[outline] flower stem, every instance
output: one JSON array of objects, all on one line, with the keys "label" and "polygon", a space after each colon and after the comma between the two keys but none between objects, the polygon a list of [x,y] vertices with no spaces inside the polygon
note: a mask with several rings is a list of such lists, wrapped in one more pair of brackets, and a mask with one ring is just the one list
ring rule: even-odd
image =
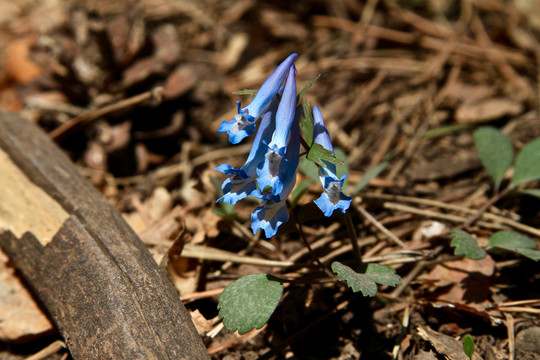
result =
[{"label": "flower stem", "polygon": [[345,224],[349,233],[349,236],[352,244],[353,250],[353,254],[355,258],[358,268],[362,266],[362,259],[357,237],[356,231],[350,213],[347,211],[344,217],[345,219]]}]

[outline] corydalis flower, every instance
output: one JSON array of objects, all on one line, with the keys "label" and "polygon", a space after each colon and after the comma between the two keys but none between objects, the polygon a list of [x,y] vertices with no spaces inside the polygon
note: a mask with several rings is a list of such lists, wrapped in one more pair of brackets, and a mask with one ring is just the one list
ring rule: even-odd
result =
[{"label": "corydalis flower", "polygon": [[255,235],[259,229],[263,229],[267,238],[270,238],[276,234],[280,225],[286,222],[289,218],[289,213],[286,204],[287,198],[294,187],[296,180],[296,170],[299,162],[300,140],[299,126],[298,122],[302,112],[301,106],[296,109],[296,115],[291,126],[289,140],[283,160],[287,161],[288,166],[283,178],[283,189],[279,194],[275,195],[270,191],[263,194],[258,190],[254,191],[253,195],[263,199],[262,205],[254,210],[251,216],[251,229]]},{"label": "corydalis flower", "polygon": [[223,164],[215,168],[226,175],[231,175],[223,182],[222,187],[224,194],[217,202],[223,201],[229,204],[236,204],[237,201],[241,200],[251,194],[256,188],[256,182],[257,168],[258,164],[262,162],[266,153],[267,146],[263,143],[270,141],[275,128],[275,118],[278,101],[275,97],[268,110],[263,116],[262,120],[254,140],[249,156],[244,165],[240,168],[233,167],[228,164]]},{"label": "corydalis flower", "polygon": [[290,160],[284,157],[287,151],[287,145],[290,141],[289,139],[292,125],[295,120],[296,98],[295,66],[291,65],[280,103],[276,113],[276,124],[275,131],[270,142],[267,146],[267,150],[265,156],[264,161],[257,170],[257,184],[263,193],[269,186],[272,195],[279,195],[283,190],[284,180],[288,173],[289,164]]},{"label": "corydalis flower", "polygon": [[241,108],[241,102],[237,101],[238,113],[233,120],[222,122],[218,132],[227,132],[229,136],[229,140],[232,144],[236,144],[246,137],[254,133],[256,127],[255,123],[258,118],[266,112],[269,107],[272,100],[277,94],[282,86],[288,71],[291,66],[298,57],[298,53],[293,53],[286,58],[274,71],[266,80],[258,91],[253,100],[248,106]]},{"label": "corydalis flower", "polygon": [[[324,188],[324,192],[319,199],[315,200],[316,204],[327,217],[331,216],[335,209],[339,209],[343,214],[349,208],[352,198],[344,195],[341,190],[345,179],[348,177],[345,173],[340,179],[337,177],[336,164],[325,161],[326,167],[319,167],[319,178]],[[315,106],[313,110],[314,124],[314,143],[318,144],[327,150],[333,151],[331,140],[318,106]]]}]

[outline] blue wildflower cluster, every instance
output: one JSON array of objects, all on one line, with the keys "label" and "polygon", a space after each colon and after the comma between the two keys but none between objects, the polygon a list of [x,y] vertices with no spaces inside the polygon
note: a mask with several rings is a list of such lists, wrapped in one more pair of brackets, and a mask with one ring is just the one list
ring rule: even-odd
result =
[{"label": "blue wildflower cluster", "polygon": [[[243,108],[238,100],[238,113],[232,121],[223,121],[217,132],[227,132],[231,144],[236,144],[257,131],[250,153],[244,165],[240,169],[224,163],[215,169],[229,176],[223,183],[222,187],[224,195],[218,200],[230,204],[235,204],[249,195],[262,199],[262,204],[254,210],[251,216],[251,227],[255,235],[259,229],[263,229],[268,239],[276,234],[279,226],[287,221],[289,217],[286,201],[296,182],[296,172],[299,160],[301,137],[299,123],[302,116],[302,106],[297,105],[296,70],[294,63],[299,54],[293,53],[284,60],[265,81],[250,104]],[[336,164],[322,160],[326,166],[319,166],[319,177],[324,190],[320,198],[314,201],[326,217],[331,216],[336,208],[345,213],[352,199],[344,195],[341,191],[346,175],[339,179],[336,172]],[[333,151],[331,140],[318,107],[313,108],[313,141],[329,151]],[[262,116],[258,129],[255,122]]]}]

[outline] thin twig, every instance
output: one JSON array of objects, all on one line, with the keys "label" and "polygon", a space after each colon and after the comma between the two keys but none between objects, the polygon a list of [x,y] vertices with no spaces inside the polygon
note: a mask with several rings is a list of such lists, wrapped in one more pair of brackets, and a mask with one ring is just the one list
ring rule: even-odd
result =
[{"label": "thin twig", "polygon": [[164,91],[162,87],[156,87],[150,91],[122,100],[97,110],[88,111],[72,119],[50,132],[49,136],[56,141],[60,141],[70,134],[78,130],[87,124],[109,114],[127,109],[141,104],[151,99],[156,103],[161,102],[163,93]]},{"label": "thin twig", "polygon": [[355,200],[353,204],[358,211],[372,224],[379,230],[383,233],[392,241],[397,245],[404,249],[408,249],[408,246],[402,241],[394,234],[390,231],[370,214],[359,202],[358,200]]}]

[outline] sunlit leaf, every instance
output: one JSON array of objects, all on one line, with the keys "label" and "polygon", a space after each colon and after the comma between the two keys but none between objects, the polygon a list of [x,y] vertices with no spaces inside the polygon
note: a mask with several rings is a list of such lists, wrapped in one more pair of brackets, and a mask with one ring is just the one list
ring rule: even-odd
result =
[{"label": "sunlit leaf", "polygon": [[306,157],[307,159],[312,161],[316,163],[317,165],[325,167],[327,166],[325,162],[337,164],[343,164],[344,162],[337,159],[334,152],[326,149],[320,144],[314,143],[311,148]]},{"label": "sunlit leaf", "polygon": [[536,242],[523,234],[512,231],[499,231],[491,236],[488,246],[489,249],[498,248],[510,251],[515,252],[536,261],[540,260],[540,251],[536,250],[537,246]]},{"label": "sunlit leaf", "polygon": [[314,139],[313,140],[314,122],[311,106],[307,100],[304,100],[302,104],[303,110],[299,125],[303,139],[304,139],[309,147],[311,147],[313,143]]},{"label": "sunlit leaf", "polygon": [[479,247],[475,239],[468,233],[462,230],[456,229],[452,229],[451,232],[452,238],[450,246],[455,247],[454,255],[460,255],[464,254],[467,258],[475,260],[480,260],[486,256],[486,251]]},{"label": "sunlit leaf", "polygon": [[475,348],[474,340],[471,335],[467,334],[463,339],[463,349],[468,358],[471,359],[474,353],[474,346]]},{"label": "sunlit leaf", "polygon": [[518,155],[516,159],[512,181],[512,185],[516,186],[528,182],[540,179],[540,138],[537,138],[526,145]]},{"label": "sunlit leaf", "polygon": [[493,179],[496,187],[498,187],[503,178],[505,173],[512,163],[513,157],[513,148],[511,140],[504,134],[492,127],[482,127],[474,132],[474,139],[476,147],[482,162],[487,171]]},{"label": "sunlit leaf", "polygon": [[241,278],[235,281],[225,288],[219,297],[218,307],[219,311],[219,318],[223,319],[223,322],[227,330],[232,331],[238,330],[239,334],[243,334],[255,329],[260,329],[268,320],[280,301],[283,291],[283,285],[278,279],[270,275],[264,274],[253,274]]}]

